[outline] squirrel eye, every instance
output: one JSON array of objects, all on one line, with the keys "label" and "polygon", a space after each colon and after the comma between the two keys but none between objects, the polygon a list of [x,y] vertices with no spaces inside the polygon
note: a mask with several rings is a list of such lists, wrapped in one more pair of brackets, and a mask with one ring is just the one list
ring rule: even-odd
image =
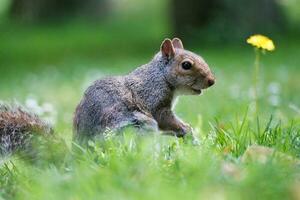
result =
[{"label": "squirrel eye", "polygon": [[192,68],[192,63],[188,61],[184,61],[182,64],[182,68],[186,70],[188,70]]}]

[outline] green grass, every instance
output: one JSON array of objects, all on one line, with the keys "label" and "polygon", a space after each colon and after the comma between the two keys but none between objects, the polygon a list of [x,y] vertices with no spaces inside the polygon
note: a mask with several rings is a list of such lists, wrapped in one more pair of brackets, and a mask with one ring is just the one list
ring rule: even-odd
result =
[{"label": "green grass", "polygon": [[[161,41],[168,32],[167,28],[152,26],[132,25],[133,30],[140,30],[136,35],[127,27],[108,24],[97,27],[86,25],[80,25],[53,27],[29,27],[9,26],[0,31],[0,99],[7,101],[16,100],[23,104],[31,105],[31,101],[38,102],[35,111],[47,102],[55,108],[41,112],[42,117],[53,119],[56,133],[61,140],[50,142],[49,146],[39,146],[39,155],[32,161],[17,155],[0,160],[0,199],[181,199],[299,199],[298,187],[299,166],[278,158],[269,157],[267,163],[255,162],[243,162],[243,155],[248,146],[252,144],[267,146],[294,158],[300,158],[300,114],[299,75],[300,55],[299,40],[278,38],[275,42],[277,46],[277,50],[262,57],[260,80],[259,119],[254,116],[248,91],[253,84],[252,74],[254,55],[252,48],[243,41],[238,41],[239,45],[225,46],[194,45],[192,49],[203,56],[216,74],[217,82],[215,86],[200,96],[181,96],[175,110],[180,117],[193,126],[200,140],[200,145],[193,145],[191,138],[181,139],[153,134],[139,136],[132,130],[127,130],[123,135],[117,136],[108,134],[104,141],[91,142],[89,150],[76,146],[72,149],[72,118],[75,107],[82,95],[84,90],[93,80],[106,75],[124,74],[149,61],[159,47]],[[122,31],[122,38],[118,37]]]}]

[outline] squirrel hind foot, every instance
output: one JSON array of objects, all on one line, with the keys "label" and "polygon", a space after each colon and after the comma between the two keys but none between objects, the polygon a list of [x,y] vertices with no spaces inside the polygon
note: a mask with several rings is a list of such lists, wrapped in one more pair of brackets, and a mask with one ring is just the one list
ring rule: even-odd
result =
[{"label": "squirrel hind foot", "polygon": [[143,113],[138,111],[134,111],[136,112],[133,112],[133,116],[132,116],[125,121],[126,122],[119,123],[118,127],[115,129],[120,130],[122,130],[128,127],[132,127],[136,129],[140,132],[142,133],[149,132],[158,132],[159,128],[158,129],[158,125],[154,118],[150,117]]},{"label": "squirrel hind foot", "polygon": [[133,113],[133,117],[134,116],[132,121],[134,126],[137,127],[142,130],[148,132],[158,132],[159,128],[158,129],[158,124],[155,119],[150,116],[148,116],[145,114],[137,111]]}]

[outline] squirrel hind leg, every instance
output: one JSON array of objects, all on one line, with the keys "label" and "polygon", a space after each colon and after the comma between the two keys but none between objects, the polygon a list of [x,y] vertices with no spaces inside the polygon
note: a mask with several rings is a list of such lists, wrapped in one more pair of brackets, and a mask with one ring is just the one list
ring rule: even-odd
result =
[{"label": "squirrel hind leg", "polygon": [[117,124],[119,124],[116,128],[118,131],[123,130],[128,127],[132,127],[136,129],[140,132],[142,133],[153,132],[158,132],[158,125],[154,118],[150,117],[143,113],[138,111],[134,111],[133,114],[124,121],[120,123]]},{"label": "squirrel hind leg", "polygon": [[148,132],[158,132],[158,124],[155,119],[141,112],[135,111],[133,114],[133,119],[132,121],[134,126],[143,131]]}]

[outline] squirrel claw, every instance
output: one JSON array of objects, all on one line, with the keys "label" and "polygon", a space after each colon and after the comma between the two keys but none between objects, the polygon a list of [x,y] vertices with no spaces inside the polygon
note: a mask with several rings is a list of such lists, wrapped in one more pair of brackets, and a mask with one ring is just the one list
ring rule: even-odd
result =
[{"label": "squirrel claw", "polygon": [[180,127],[180,131],[176,132],[176,137],[184,137],[185,135],[189,133],[193,134],[193,130],[191,126],[187,124],[183,124],[181,128]]}]

